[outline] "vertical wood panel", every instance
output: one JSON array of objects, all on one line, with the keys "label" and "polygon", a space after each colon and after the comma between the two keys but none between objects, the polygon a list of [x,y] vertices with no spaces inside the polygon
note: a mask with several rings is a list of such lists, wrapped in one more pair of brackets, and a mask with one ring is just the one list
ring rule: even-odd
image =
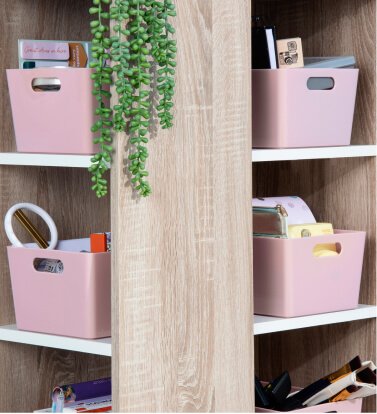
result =
[{"label": "vertical wood panel", "polygon": [[150,157],[148,165],[153,192],[152,196],[143,200],[135,199],[124,174],[123,150],[126,146],[126,136],[118,136],[116,157],[112,173],[113,287],[113,380],[116,397],[114,402],[115,412],[253,411],[252,364],[250,200],[251,195],[250,146],[250,103],[249,2],[245,0],[232,2],[209,0],[176,0],[178,16],[175,22],[179,47],[174,128],[164,133],[160,131],[150,144]]}]

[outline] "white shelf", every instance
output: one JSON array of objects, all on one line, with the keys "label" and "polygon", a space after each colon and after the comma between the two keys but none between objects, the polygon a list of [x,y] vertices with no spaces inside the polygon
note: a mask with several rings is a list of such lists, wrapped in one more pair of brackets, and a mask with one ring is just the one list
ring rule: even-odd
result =
[{"label": "white shelf", "polygon": [[373,157],[377,155],[377,145],[349,145],[351,146],[331,147],[309,148],[281,149],[252,149],[252,158],[253,162],[279,161],[296,160],[323,159],[341,158],[364,157]]},{"label": "white shelf", "polygon": [[283,318],[254,315],[254,335],[258,335],[270,333],[306,328],[310,327],[340,323],[365,319],[376,318],[377,316],[377,306],[359,305],[357,309],[337,312],[291,318]]},{"label": "white shelf", "polygon": [[[252,156],[253,162],[279,161],[296,160],[323,159],[361,157],[372,157],[377,156],[377,145],[350,145],[352,146],[334,147],[310,148],[284,149],[252,149]],[[61,167],[82,168],[88,168],[91,164],[91,155],[76,155],[54,154],[15,153],[14,153],[0,153],[0,165],[31,166]]]},{"label": "white shelf", "polygon": [[[377,306],[359,305],[358,309],[345,311],[291,318],[282,318],[254,315],[254,335],[258,335],[311,327],[366,319],[377,318]],[[8,325],[6,326],[0,326],[0,340],[5,341],[46,347],[106,356],[111,356],[111,338],[107,338],[95,340],[89,340],[60,336],[51,335],[18,330],[15,325]]]},{"label": "white shelf", "polygon": [[54,154],[9,153],[0,153],[0,165],[34,166],[59,167],[87,168],[91,165],[91,155],[76,155]]},{"label": "white shelf", "polygon": [[0,326],[0,340],[25,344],[54,348],[73,351],[106,356],[111,356],[111,338],[107,338],[95,340],[88,340],[68,337],[51,335],[18,330],[15,325]]}]

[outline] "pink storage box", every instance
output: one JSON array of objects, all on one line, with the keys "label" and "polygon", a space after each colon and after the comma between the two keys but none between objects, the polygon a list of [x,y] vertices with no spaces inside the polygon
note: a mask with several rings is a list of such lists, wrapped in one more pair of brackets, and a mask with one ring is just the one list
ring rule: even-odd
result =
[{"label": "pink storage box", "polygon": [[[97,152],[97,146],[93,144],[93,134],[90,129],[95,122],[94,111],[96,107],[96,101],[92,93],[92,81],[90,77],[92,70],[83,68],[41,68],[37,69],[21,70],[17,69],[7,70],[7,74],[17,147],[18,152],[43,153],[84,154],[93,154]],[[42,78],[59,79],[62,88],[58,91],[34,91],[32,83]]]},{"label": "pink storage box", "polygon": [[[296,412],[319,413],[327,413],[331,412],[342,413],[362,413],[362,399],[360,398],[358,399],[322,404],[311,407],[304,408],[290,411],[291,412]],[[256,413],[269,412],[279,412],[274,410],[260,408],[256,407]],[[293,387],[291,392],[300,390],[301,388]]]},{"label": "pink storage box", "polygon": [[[358,77],[358,69],[280,69],[276,70],[252,70],[252,88],[253,106],[252,113],[253,125],[252,129],[253,139],[253,147],[260,148],[287,148],[339,146],[350,145]],[[330,90],[309,90],[307,81],[312,78],[331,78],[334,82],[334,88]]]},{"label": "pink storage box", "polygon": [[[358,302],[363,261],[366,232],[335,230],[335,234],[329,235],[296,239],[284,239],[257,237],[253,237],[254,261],[254,314],[282,317],[292,317],[353,309],[358,306]],[[318,244],[336,243],[340,252],[337,256],[317,257],[313,256],[313,250]]]},{"label": "pink storage box", "polygon": [[[90,239],[85,239],[60,241],[56,250],[43,250],[36,247],[30,248],[7,247],[17,325],[17,329],[60,335],[91,339],[111,336],[111,253],[85,253],[81,250],[90,251]],[[50,273],[37,271],[34,267],[34,260],[41,258],[60,260],[64,265],[63,273]],[[27,246],[36,246],[32,244]]]}]

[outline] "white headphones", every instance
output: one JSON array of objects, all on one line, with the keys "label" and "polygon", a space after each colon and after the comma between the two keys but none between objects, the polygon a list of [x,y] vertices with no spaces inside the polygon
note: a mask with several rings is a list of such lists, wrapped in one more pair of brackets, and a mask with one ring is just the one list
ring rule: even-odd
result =
[{"label": "white headphones", "polygon": [[52,218],[46,211],[39,207],[33,204],[29,203],[20,203],[11,207],[6,214],[4,221],[5,231],[9,240],[13,246],[18,247],[25,247],[19,240],[16,236],[13,229],[12,224],[12,218],[15,212],[20,209],[26,209],[31,211],[35,213],[41,217],[45,221],[49,228],[51,236],[51,240],[48,249],[51,250],[55,249],[58,242],[58,234],[56,226]]}]

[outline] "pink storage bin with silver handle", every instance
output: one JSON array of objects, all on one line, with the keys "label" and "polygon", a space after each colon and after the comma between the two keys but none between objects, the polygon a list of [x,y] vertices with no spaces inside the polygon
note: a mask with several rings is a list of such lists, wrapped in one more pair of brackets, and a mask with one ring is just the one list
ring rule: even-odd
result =
[{"label": "pink storage bin with silver handle", "polygon": [[[93,135],[91,128],[95,121],[94,110],[96,106],[96,101],[92,93],[91,69],[81,68],[39,68],[26,70],[14,69],[7,70],[7,74],[17,148],[18,152],[42,153],[87,154],[93,154],[97,152],[97,146],[93,144]],[[35,85],[41,84],[45,79],[58,85],[55,90],[41,91]]]},{"label": "pink storage bin with silver handle", "polygon": [[[289,412],[323,413],[335,412],[338,413],[362,413],[362,399],[360,398],[358,399],[350,400],[321,404],[314,406],[291,411]],[[279,412],[274,410],[261,408],[256,407],[255,412],[258,413],[268,413]],[[292,387],[292,392],[300,390],[300,388],[296,387]]]},{"label": "pink storage bin with silver handle", "polygon": [[[289,239],[258,237],[253,238],[254,261],[253,265],[254,281],[254,310],[255,314],[282,317],[292,317],[338,311],[351,309],[355,309],[358,305],[366,232],[335,230],[335,234],[305,238]],[[314,248],[324,244],[336,244],[338,253],[336,256],[315,257],[313,253]]]},{"label": "pink storage bin with silver handle", "polygon": [[[253,99],[252,112],[252,124],[253,147],[258,148],[289,148],[339,146],[350,145],[351,138],[359,69],[279,69],[277,70],[252,70],[252,95]],[[328,90],[315,90],[309,89],[309,83],[315,79],[333,82],[333,88]]]},{"label": "pink storage bin with silver handle", "polygon": [[[85,239],[59,241],[57,250],[46,250],[35,247],[11,247],[7,248],[17,326],[18,329],[37,332],[90,339],[106,337],[111,336],[111,253],[86,253],[81,250],[90,251],[90,239]],[[46,259],[61,260],[63,268],[63,273],[52,273],[37,271],[35,267],[35,259]]]}]

